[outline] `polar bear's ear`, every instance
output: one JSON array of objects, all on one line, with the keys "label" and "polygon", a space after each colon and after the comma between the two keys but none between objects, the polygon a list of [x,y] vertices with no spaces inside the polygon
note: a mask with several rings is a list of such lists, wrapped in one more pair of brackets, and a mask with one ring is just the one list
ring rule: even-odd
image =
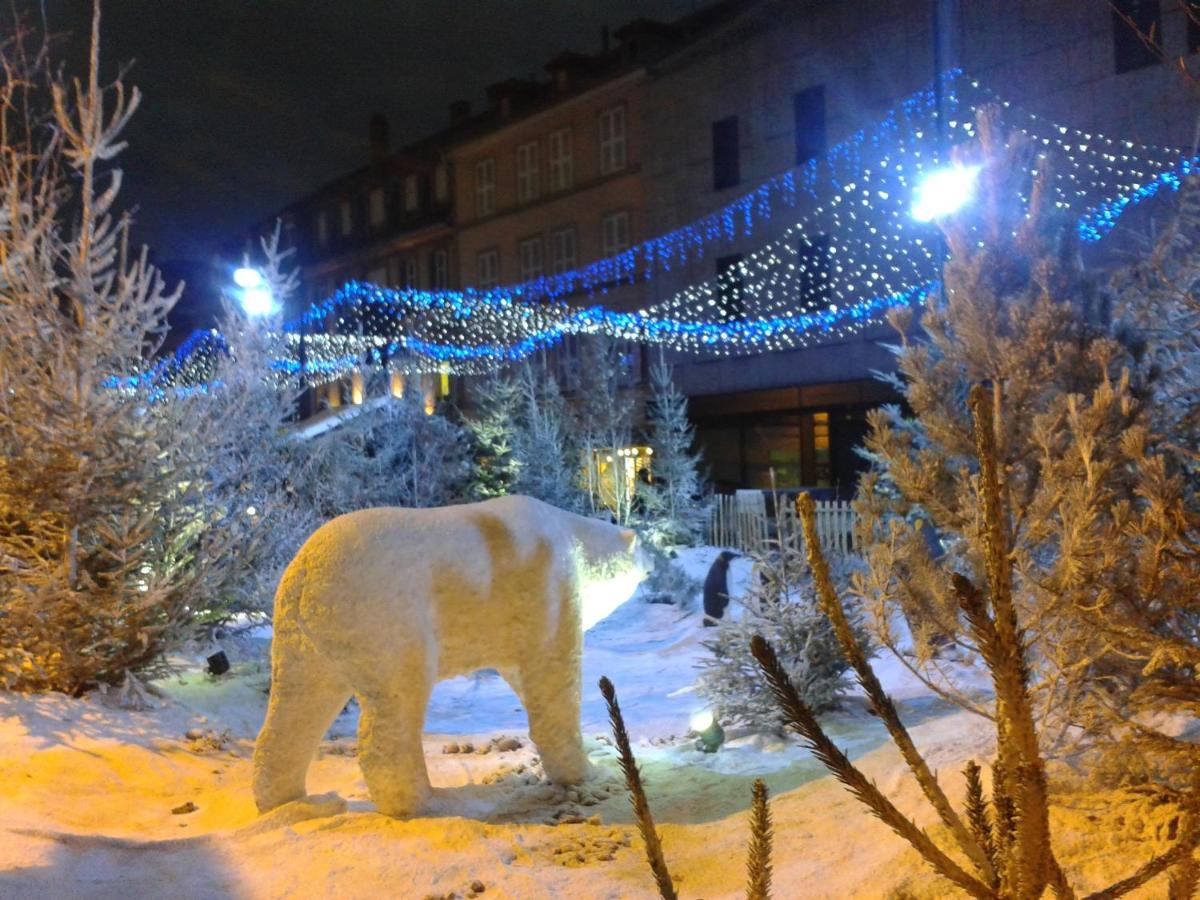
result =
[{"label": "polar bear's ear", "polygon": [[636,538],[636,532],[632,529],[625,528],[620,530],[620,536],[623,543],[628,547],[632,547]]}]

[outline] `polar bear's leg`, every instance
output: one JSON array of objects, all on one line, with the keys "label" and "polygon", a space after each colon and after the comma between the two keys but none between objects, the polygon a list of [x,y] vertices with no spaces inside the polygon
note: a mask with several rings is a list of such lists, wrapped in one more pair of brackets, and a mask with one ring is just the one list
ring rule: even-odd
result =
[{"label": "polar bear's leg", "polygon": [[562,784],[575,784],[585,779],[588,769],[586,757],[583,750],[580,725],[581,681],[581,665],[580,650],[576,639],[575,645],[523,662],[515,680],[518,694],[528,714],[531,739],[537,747],[546,774],[552,781]]},{"label": "polar bear's leg", "polygon": [[253,759],[253,791],[258,809],[264,812],[282,804],[305,796],[305,782],[307,769],[320,741],[351,695],[350,687],[323,657],[296,631],[284,628],[276,632],[272,654],[272,682],[266,719],[256,741]]},{"label": "polar bear's leg", "polygon": [[431,788],[425,763],[422,739],[424,720],[432,685],[432,677],[422,677],[416,670],[402,683],[376,684],[358,694],[362,710],[359,729],[359,762],[372,800],[383,814],[405,818],[417,813],[429,796]]}]

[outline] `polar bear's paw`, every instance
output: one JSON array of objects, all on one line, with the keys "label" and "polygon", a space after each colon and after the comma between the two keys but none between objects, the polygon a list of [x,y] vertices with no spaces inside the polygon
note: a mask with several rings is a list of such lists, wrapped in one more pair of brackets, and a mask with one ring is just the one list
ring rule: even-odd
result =
[{"label": "polar bear's paw", "polygon": [[334,792],[324,794],[308,796],[285,803],[265,813],[252,823],[239,831],[239,835],[248,836],[290,826],[308,820],[320,818],[329,818],[347,812],[347,802]]}]

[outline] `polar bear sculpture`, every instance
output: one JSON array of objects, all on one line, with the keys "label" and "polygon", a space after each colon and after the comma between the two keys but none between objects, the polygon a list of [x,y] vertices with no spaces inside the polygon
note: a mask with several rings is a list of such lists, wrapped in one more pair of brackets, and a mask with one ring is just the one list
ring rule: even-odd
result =
[{"label": "polar bear sculpture", "polygon": [[[323,735],[352,694],[361,704],[358,757],[372,800],[383,813],[405,817],[418,811],[431,790],[421,745],[424,717],[431,690],[436,681],[488,667],[497,669],[521,699],[547,776],[559,783],[575,783],[585,778],[587,767],[580,734],[582,632],[626,599],[647,568],[632,531],[557,509],[532,498],[513,496],[437,509],[376,508],[343,515],[315,530],[286,569],[275,597],[271,690],[267,715],[255,747],[253,789],[260,812],[304,796],[307,767]],[[626,583],[603,592],[588,587],[618,577]]]}]

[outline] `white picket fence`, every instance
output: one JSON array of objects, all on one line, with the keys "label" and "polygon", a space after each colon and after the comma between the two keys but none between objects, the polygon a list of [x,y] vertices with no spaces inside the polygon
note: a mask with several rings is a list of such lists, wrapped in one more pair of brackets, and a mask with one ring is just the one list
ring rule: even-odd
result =
[{"label": "white picket fence", "polygon": [[[794,505],[789,498],[780,497],[778,514],[785,520],[781,523],[768,517],[764,492],[748,490],[729,494],[713,494],[706,538],[710,545],[735,549],[748,553],[763,553],[780,532],[779,525],[783,524],[783,533],[798,536],[800,532]],[[827,554],[847,554],[855,549],[854,532],[855,516],[850,503],[842,500],[816,500],[815,504],[817,530],[822,548]]]}]

